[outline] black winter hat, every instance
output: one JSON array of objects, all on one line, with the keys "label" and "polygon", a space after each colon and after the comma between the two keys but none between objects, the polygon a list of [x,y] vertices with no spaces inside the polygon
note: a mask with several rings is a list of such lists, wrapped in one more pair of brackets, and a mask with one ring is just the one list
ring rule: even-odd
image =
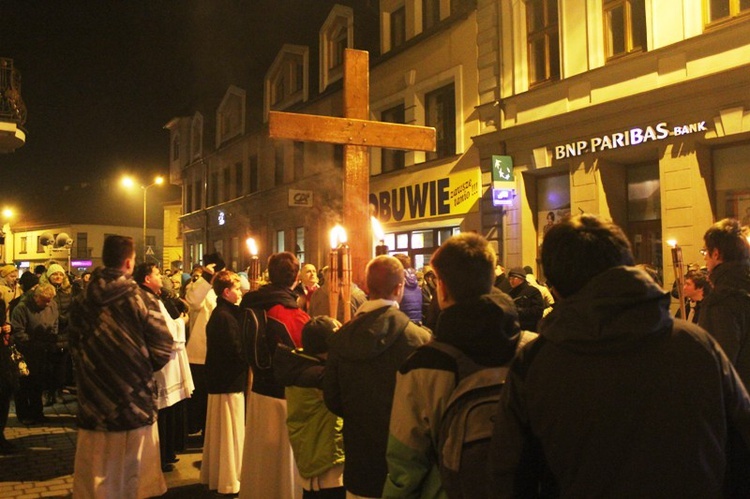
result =
[{"label": "black winter hat", "polygon": [[302,333],[302,344],[304,352],[311,355],[316,355],[328,352],[328,339],[341,327],[330,316],[317,316],[312,318],[303,328]]}]

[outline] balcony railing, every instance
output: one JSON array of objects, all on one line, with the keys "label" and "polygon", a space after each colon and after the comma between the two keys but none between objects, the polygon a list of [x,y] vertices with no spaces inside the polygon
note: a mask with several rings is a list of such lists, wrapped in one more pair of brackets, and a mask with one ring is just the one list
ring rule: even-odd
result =
[{"label": "balcony railing", "polygon": [[0,120],[12,121],[19,125],[25,124],[27,115],[26,107],[21,96],[21,73],[13,67],[13,59],[5,58],[0,58]]}]

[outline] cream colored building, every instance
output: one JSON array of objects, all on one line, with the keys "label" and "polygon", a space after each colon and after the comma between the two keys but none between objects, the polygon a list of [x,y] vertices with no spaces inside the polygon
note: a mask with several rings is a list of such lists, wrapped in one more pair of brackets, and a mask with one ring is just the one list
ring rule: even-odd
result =
[{"label": "cream colored building", "polygon": [[739,0],[478,0],[479,17],[497,20],[479,28],[479,58],[489,69],[480,80],[480,113],[487,128],[475,139],[486,171],[495,156],[509,156],[514,166],[516,195],[511,206],[503,209],[504,259],[507,266],[532,265],[538,258],[539,244],[548,220],[569,213],[592,212],[608,217],[627,230],[638,261],[663,268],[666,282],[674,279],[667,240],[675,240],[683,249],[685,263],[701,261],[702,235],[711,223],[726,216],[750,219],[750,6]]}]

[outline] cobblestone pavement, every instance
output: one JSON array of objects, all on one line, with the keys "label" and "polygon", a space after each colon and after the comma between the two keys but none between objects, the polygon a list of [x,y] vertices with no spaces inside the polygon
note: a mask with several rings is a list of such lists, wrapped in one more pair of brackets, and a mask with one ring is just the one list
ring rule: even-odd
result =
[{"label": "cobblestone pavement", "polygon": [[[17,421],[13,408],[5,432],[5,437],[21,450],[16,454],[0,456],[0,498],[19,499],[50,497],[71,497],[74,459],[77,433],[75,418],[77,404],[74,396],[66,394],[63,402],[45,408],[46,423],[26,426]],[[175,470],[165,474],[169,489],[163,498],[204,498],[225,497],[208,491],[204,486],[199,484],[199,473],[201,458],[200,442],[190,437],[186,451],[178,455],[179,461],[175,466]]]}]

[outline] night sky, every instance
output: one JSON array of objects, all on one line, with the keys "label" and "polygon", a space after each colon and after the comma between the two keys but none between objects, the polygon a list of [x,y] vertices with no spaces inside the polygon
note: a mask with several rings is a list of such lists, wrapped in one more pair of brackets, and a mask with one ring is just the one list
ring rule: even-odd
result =
[{"label": "night sky", "polygon": [[11,204],[30,220],[44,218],[39,206],[51,204],[57,212],[67,210],[67,198],[94,184],[112,192],[111,199],[119,202],[123,194],[117,183],[123,173],[133,173],[145,183],[158,174],[167,174],[169,136],[163,126],[174,116],[192,115],[202,101],[217,103],[230,83],[248,90],[248,106],[262,106],[262,79],[282,44],[314,17],[324,17],[333,2],[318,0],[209,0],[181,1],[143,0],[119,1],[1,0],[0,5],[0,56],[14,59],[15,67],[22,72],[22,95],[28,111],[26,144],[14,153],[0,155],[0,207]]}]

